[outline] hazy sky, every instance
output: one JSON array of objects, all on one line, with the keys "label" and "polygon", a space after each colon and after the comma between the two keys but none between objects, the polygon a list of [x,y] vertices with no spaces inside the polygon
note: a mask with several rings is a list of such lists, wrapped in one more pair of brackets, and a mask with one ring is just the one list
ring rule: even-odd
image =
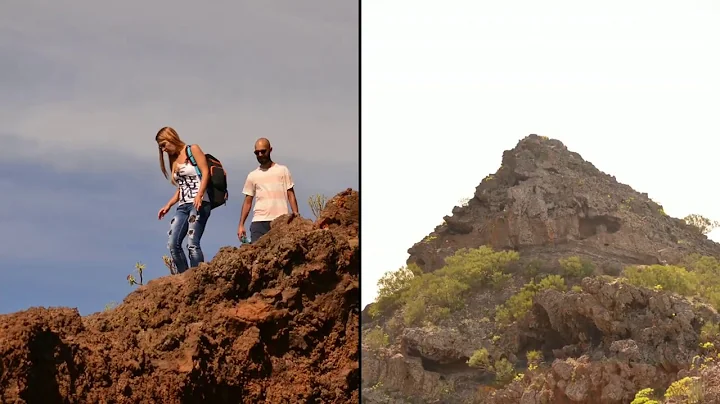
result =
[{"label": "hazy sky", "polygon": [[0,314],[37,305],[78,307],[83,314],[98,310],[111,301],[120,301],[131,289],[124,280],[137,260],[147,263],[146,275],[152,278],[168,274],[160,258],[166,251],[169,217],[159,222],[155,215],[174,192],[160,172],[154,135],[161,126],[170,125],[189,143],[197,143],[224,162],[231,185],[229,205],[213,211],[202,243],[208,259],[223,245],[235,245],[243,179],[257,164],[251,150],[257,137],[268,137],[273,144],[275,161],[288,165],[295,179],[302,214],[311,216],[306,203],[308,195],[319,192],[331,196],[348,187],[359,188],[358,7],[356,2],[313,0],[298,2],[215,1],[206,3],[178,0],[106,2],[89,1],[5,0],[0,7],[0,133],[4,153],[0,163],[0,186],[7,195],[0,217],[6,230],[0,238]]},{"label": "hazy sky", "polygon": [[462,198],[471,197],[483,177],[499,168],[503,151],[514,147],[520,139],[532,133],[558,139],[603,170],[662,204],[668,214],[677,217],[696,212],[720,220],[716,179],[720,126],[717,115],[720,110],[720,24],[720,3],[712,1],[610,1],[598,3],[571,1],[458,2],[404,1],[373,2],[362,10],[362,154],[363,232],[362,305],[370,303],[376,297],[376,281],[386,271],[404,266],[408,248],[432,231]]}]

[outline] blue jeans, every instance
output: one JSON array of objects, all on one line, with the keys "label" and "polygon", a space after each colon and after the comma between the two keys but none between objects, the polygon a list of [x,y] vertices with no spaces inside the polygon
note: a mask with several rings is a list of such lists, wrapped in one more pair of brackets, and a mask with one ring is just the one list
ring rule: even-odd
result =
[{"label": "blue jeans", "polygon": [[188,269],[188,264],[187,259],[182,247],[182,243],[186,236],[188,237],[188,249],[190,261],[190,267],[197,267],[199,263],[204,262],[204,256],[200,246],[200,240],[203,234],[206,224],[211,213],[211,204],[203,200],[199,214],[195,214],[195,209],[192,203],[186,203],[178,206],[176,210],[175,215],[171,220],[170,225],[168,244],[168,248],[178,273],[182,273]]},{"label": "blue jeans", "polygon": [[258,239],[264,235],[269,232],[270,228],[271,221],[256,221],[251,223],[250,231],[251,235],[251,243],[255,243]]}]

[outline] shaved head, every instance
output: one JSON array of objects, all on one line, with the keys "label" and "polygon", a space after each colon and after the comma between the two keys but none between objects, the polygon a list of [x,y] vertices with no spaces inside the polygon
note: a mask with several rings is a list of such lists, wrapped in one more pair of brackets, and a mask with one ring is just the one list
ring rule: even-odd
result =
[{"label": "shaved head", "polygon": [[259,138],[255,143],[255,148],[254,153],[259,163],[263,166],[267,167],[272,164],[270,154],[272,150],[270,142],[267,138]]},{"label": "shaved head", "polygon": [[271,148],[270,141],[266,138],[259,138],[255,143],[255,148],[256,150],[264,148],[266,149],[270,149]]}]

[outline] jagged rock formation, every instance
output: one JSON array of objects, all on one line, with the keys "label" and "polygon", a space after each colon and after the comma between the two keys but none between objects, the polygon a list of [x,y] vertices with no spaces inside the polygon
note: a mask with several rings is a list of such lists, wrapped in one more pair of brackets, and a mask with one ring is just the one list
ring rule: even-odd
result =
[{"label": "jagged rock formation", "polygon": [[560,141],[531,135],[520,141],[515,148],[504,153],[500,169],[483,180],[466,206],[454,207],[452,214],[425,240],[417,243],[408,250],[409,260],[429,272],[443,266],[443,259],[459,248],[489,245],[497,249],[515,249],[523,255],[545,260],[571,252],[594,259],[607,273],[616,274],[624,265],[641,264],[673,263],[689,251],[720,257],[720,247],[681,220],[666,215],[660,205],[628,186],[617,182],[614,177],[603,173],[576,153],[569,151]]},{"label": "jagged rock formation", "polygon": [[359,334],[359,298],[358,193],[349,189],[332,198],[316,223],[298,217],[288,223],[288,215],[273,221],[271,231],[256,244],[239,248],[224,247],[213,260],[183,274],[157,279],[131,293],[120,306],[108,311],[81,318],[76,310],[65,308],[36,308],[0,317],[0,403],[158,403],[357,402],[359,386],[358,340]]},{"label": "jagged rock formation", "polygon": [[[664,214],[662,206],[602,172],[557,141],[531,134],[503,154],[502,167],[484,179],[467,205],[456,207],[430,235],[410,248],[408,264],[416,264],[427,274],[444,266],[444,259],[460,249],[488,245],[497,250],[516,250],[521,258],[507,270],[514,275],[510,284],[499,290],[477,289],[466,299],[464,308],[431,325],[405,326],[399,309],[373,319],[369,314],[370,305],[363,310],[363,333],[379,327],[390,336],[387,347],[371,348],[363,338],[362,357],[363,402],[372,403],[419,403],[442,402],[487,403],[629,403],[640,388],[654,388],[661,393],[673,381],[685,376],[699,351],[700,328],[720,319],[711,306],[669,293],[634,286],[615,278],[628,265],[678,264],[691,253],[720,257],[720,246],[683,221]],[[495,323],[495,306],[502,304],[533,276],[527,273],[530,266],[545,274],[560,273],[558,259],[570,256],[591,260],[595,266],[590,277],[567,281],[576,288],[563,292],[548,289],[534,296],[529,314],[508,326]],[[493,385],[492,373],[468,366],[467,361],[478,348],[486,349],[491,360],[506,358],[527,374],[504,386]],[[706,403],[720,397],[720,371],[714,365],[702,371]],[[526,352],[533,350],[541,351],[545,365],[541,370],[527,370]]]},{"label": "jagged rock formation", "polygon": [[546,357],[555,359],[548,374],[541,374],[531,383],[519,383],[507,389],[492,402],[499,403],[581,402],[586,403],[629,403],[637,391],[643,388],[663,389],[678,378],[678,372],[690,367],[693,357],[699,353],[699,329],[707,322],[718,322],[720,316],[709,307],[692,305],[687,299],[618,282],[609,283],[597,278],[584,278],[581,292],[562,293],[554,290],[543,291],[536,297],[532,312],[519,325],[519,331],[515,339],[517,353],[539,348]]}]

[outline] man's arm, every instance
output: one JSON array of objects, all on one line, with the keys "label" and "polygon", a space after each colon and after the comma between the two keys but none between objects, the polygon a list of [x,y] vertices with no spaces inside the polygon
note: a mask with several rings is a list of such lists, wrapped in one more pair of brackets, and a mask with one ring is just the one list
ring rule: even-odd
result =
[{"label": "man's arm", "polygon": [[287,190],[288,201],[289,200],[293,214],[298,215],[299,215],[298,203],[297,202],[295,193],[294,188],[291,188]]},{"label": "man's arm", "polygon": [[239,227],[244,227],[244,224],[249,214],[252,204],[253,197],[248,195],[246,195],[243,204],[241,214],[241,218],[240,220]]},{"label": "man's arm", "polygon": [[299,211],[296,197],[294,189],[294,182],[291,174],[289,169],[285,166],[286,174],[285,172],[286,178],[287,196],[290,203],[293,215],[299,215]]},{"label": "man's arm", "polygon": [[249,214],[252,205],[252,201],[254,197],[255,193],[255,185],[251,178],[251,174],[247,176],[242,192],[245,196],[241,211],[241,215],[239,225],[239,227],[244,227],[244,224]]}]

